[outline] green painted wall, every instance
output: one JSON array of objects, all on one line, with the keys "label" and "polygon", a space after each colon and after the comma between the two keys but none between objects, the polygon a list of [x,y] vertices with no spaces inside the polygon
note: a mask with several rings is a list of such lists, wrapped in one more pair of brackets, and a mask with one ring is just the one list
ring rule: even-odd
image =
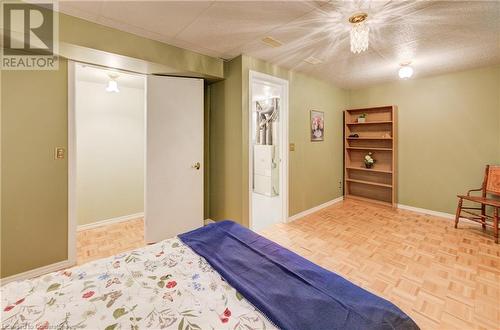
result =
[{"label": "green painted wall", "polygon": [[[67,259],[67,173],[68,169],[67,160],[53,161],[53,151],[56,146],[67,147],[67,62],[63,58],[58,71],[3,71],[1,77],[1,129],[1,228],[1,278]],[[120,55],[118,58],[126,62],[132,58],[138,59],[146,63],[159,63],[161,68],[170,67],[176,71],[216,79],[223,78],[223,60],[188,51],[183,49],[69,16],[60,14],[60,42]]]},{"label": "green painted wall", "polygon": [[[342,190],[338,189],[339,183],[342,179],[343,163],[343,146],[342,142],[343,120],[343,110],[348,107],[349,97],[348,91],[338,88],[327,82],[299,73],[290,71],[260,60],[247,56],[243,56],[243,120],[242,125],[243,139],[242,143],[244,152],[243,157],[243,217],[244,223],[248,223],[248,165],[249,157],[248,153],[249,125],[248,121],[249,89],[249,71],[251,70],[276,76],[289,81],[289,143],[295,143],[295,151],[289,152],[289,215],[291,216],[341,196]],[[312,109],[325,112],[325,142],[310,142],[310,113]]]},{"label": "green painted wall", "polygon": [[[290,143],[295,143],[297,149],[289,155],[289,214],[292,215],[341,196],[342,192],[338,187],[338,181],[342,179],[342,111],[348,106],[349,96],[348,91],[337,88],[326,82],[301,74],[292,72],[274,65],[243,55],[227,63],[225,69],[227,80],[212,85],[211,120],[211,128],[210,217],[215,220],[230,218],[248,226],[248,125],[248,86],[250,70],[266,73],[289,80],[289,133]],[[309,112],[312,108],[325,112],[326,137],[324,142],[311,142],[309,138]]]},{"label": "green painted wall", "polygon": [[[485,164],[500,162],[500,66],[496,66],[427,78],[399,81],[358,90],[346,91],[316,79],[244,55],[226,64],[227,80],[213,85],[211,105],[211,164],[210,217],[215,220],[230,218],[248,226],[248,85],[249,69],[288,79],[290,92],[289,127],[289,141],[296,144],[296,150],[289,153],[289,214],[293,215],[340,196],[339,182],[342,178],[342,110],[347,108],[394,104],[399,105],[399,203],[453,214],[456,206],[456,194],[480,185]],[[308,132],[310,108],[325,111],[326,134],[324,143],[310,143]]]},{"label": "green painted wall", "polygon": [[[498,162],[500,165],[500,106],[498,110],[499,111],[498,122],[498,128],[497,132],[499,132],[498,136],[499,140],[498,149],[497,147],[498,155]],[[498,83],[497,86],[497,101],[499,105],[500,103],[500,83]],[[500,73],[497,73],[497,78],[500,74]],[[496,70],[499,70],[497,66]],[[499,77],[498,79],[500,79]]]},{"label": "green painted wall", "polygon": [[456,207],[456,194],[481,186],[484,166],[488,164],[500,164],[500,65],[485,68],[431,77],[384,84],[358,90],[351,91],[350,102],[352,107],[361,107],[391,104],[396,104],[399,108],[399,203],[453,214]]},{"label": "green painted wall", "polygon": [[[2,239],[2,228],[3,224],[2,219],[2,188],[3,184],[2,177],[2,147],[1,149],[3,139],[2,138],[2,108],[3,104],[2,93],[2,88],[3,84],[2,83],[3,72],[4,71],[0,70],[0,240]],[[2,276],[2,268],[3,270],[1,259],[2,261],[1,255],[2,257],[2,242],[0,241],[0,279]]]},{"label": "green painted wall", "polygon": [[241,222],[242,216],[242,181],[241,177],[242,171],[242,134],[241,130],[242,116],[242,56],[225,63],[224,71],[226,75],[226,79],[211,85],[210,126],[210,218],[214,220],[227,219],[235,219]]},{"label": "green painted wall", "polygon": [[54,148],[59,145],[67,149],[67,62],[62,60],[57,71],[2,71],[1,96],[2,101],[1,120],[1,151],[2,201],[1,218],[2,222],[1,251],[2,278],[7,276],[67,259],[67,216],[68,212],[67,173],[67,160],[54,160]]}]

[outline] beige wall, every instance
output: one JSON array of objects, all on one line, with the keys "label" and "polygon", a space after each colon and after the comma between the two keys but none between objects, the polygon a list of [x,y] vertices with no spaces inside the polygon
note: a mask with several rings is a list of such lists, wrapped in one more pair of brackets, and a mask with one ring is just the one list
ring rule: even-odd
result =
[{"label": "beige wall", "polygon": [[[230,218],[248,226],[248,111],[248,86],[250,70],[266,73],[289,80],[289,135],[290,143],[295,143],[297,149],[289,155],[289,215],[295,214],[340,196],[342,192],[338,187],[338,181],[342,179],[342,110],[348,106],[348,91],[337,88],[326,82],[301,74],[292,72],[248,56],[240,56],[227,64],[225,68],[227,76],[226,80],[212,85],[211,132],[211,164],[210,217],[215,220]],[[326,136],[324,142],[311,142],[309,138],[309,113],[311,109],[325,111]]]},{"label": "beige wall", "polygon": [[67,259],[67,217],[68,211],[67,160],[54,160],[54,150],[55,146],[67,147],[67,64],[64,60],[60,63],[58,71],[2,71],[1,108],[1,151],[2,201],[1,218],[2,222],[1,251],[2,278],[7,276]]},{"label": "beige wall", "polygon": [[456,207],[456,194],[481,186],[484,166],[487,164],[500,163],[500,66],[485,68],[425,78],[420,78],[380,85],[352,91],[350,97],[351,107],[361,107],[391,104],[399,105],[399,203],[432,210],[453,213]]},{"label": "beige wall", "polygon": [[120,86],[120,93],[110,93],[105,90],[106,84],[99,82],[77,81],[76,93],[77,177],[76,181],[77,211],[78,226],[108,219],[140,213],[144,212],[144,163],[145,125],[144,120],[145,110],[144,89]]}]

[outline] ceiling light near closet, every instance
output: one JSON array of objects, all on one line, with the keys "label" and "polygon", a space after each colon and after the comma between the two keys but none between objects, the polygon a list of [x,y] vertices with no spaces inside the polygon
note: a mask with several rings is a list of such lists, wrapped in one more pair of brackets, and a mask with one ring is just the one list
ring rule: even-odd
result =
[{"label": "ceiling light near closet", "polygon": [[107,92],[113,92],[117,93],[120,92],[118,86],[116,79],[118,78],[118,75],[114,74],[110,74],[109,76],[110,80],[108,82],[106,89]]}]

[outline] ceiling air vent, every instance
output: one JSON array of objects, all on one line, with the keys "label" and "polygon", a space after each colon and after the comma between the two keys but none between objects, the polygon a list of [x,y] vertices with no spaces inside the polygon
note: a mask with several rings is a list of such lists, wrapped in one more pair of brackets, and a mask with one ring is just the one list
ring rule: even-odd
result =
[{"label": "ceiling air vent", "polygon": [[283,43],[269,36],[268,36],[262,39],[263,44],[264,43],[271,47],[275,48],[279,47],[283,45]]},{"label": "ceiling air vent", "polygon": [[317,58],[313,56],[311,56],[309,57],[304,60],[305,62],[310,64],[315,65],[323,63],[323,61],[322,60]]}]

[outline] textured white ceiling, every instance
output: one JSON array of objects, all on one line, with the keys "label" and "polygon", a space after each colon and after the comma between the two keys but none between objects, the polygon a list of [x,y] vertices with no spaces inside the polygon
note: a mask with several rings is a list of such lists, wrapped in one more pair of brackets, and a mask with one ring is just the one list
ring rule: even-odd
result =
[{"label": "textured white ceiling", "polygon": [[[212,56],[230,59],[242,53],[327,80],[340,87],[355,88],[398,79],[397,71],[401,62],[411,61],[417,77],[431,75],[500,63],[500,1],[366,1],[66,1],[60,2],[60,10],[65,13],[132,33]],[[370,29],[370,48],[359,55],[350,53],[348,16],[360,11],[367,12]],[[283,46],[274,49],[260,40],[268,35],[282,42]],[[304,62],[310,55],[324,62],[315,65]]]}]

